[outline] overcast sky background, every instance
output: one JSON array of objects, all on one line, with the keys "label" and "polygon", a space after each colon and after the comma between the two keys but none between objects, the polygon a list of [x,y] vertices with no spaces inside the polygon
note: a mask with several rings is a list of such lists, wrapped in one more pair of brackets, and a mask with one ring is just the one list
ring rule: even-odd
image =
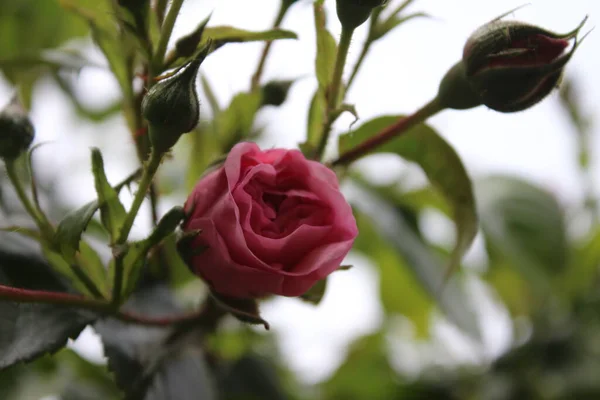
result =
[{"label": "overcast sky background", "polygon": [[[426,12],[435,18],[413,20],[375,44],[346,101],[355,105],[363,121],[382,114],[410,113],[435,96],[440,78],[460,58],[465,40],[480,25],[524,3],[518,0],[418,0],[409,10]],[[565,205],[582,198],[582,185],[576,162],[575,132],[571,128],[555,94],[529,111],[512,114],[501,114],[482,107],[468,111],[446,111],[429,121],[456,148],[470,174],[475,177],[494,172],[517,174],[540,184],[556,193]],[[281,340],[281,348],[290,365],[306,382],[315,382],[326,377],[343,358],[346,345],[359,335],[375,330],[383,318],[377,300],[377,276],[358,255],[351,255],[348,261],[355,265],[354,270],[333,274],[325,301],[316,309],[293,299],[282,299],[264,308],[265,316]],[[45,169],[38,172],[49,176],[62,175],[57,188],[74,207],[94,197],[92,176],[89,170],[89,146],[102,148],[110,180],[116,182],[136,167],[133,148],[121,117],[96,126],[84,123],[75,116],[64,96],[43,81],[36,89],[32,112],[37,131],[36,142],[53,141],[51,145],[40,148],[38,161]],[[263,79],[284,79],[311,76],[314,66],[315,43],[311,0],[299,0],[286,17],[283,27],[298,32],[299,40],[275,42]],[[211,25],[229,25],[252,30],[267,29],[273,21],[279,0],[187,0],[183,8],[183,17],[175,28],[175,37],[185,34],[212,11]],[[308,104],[316,86],[315,79],[305,78],[295,84],[284,107],[263,111],[257,122],[267,130],[262,145],[269,147],[293,147],[304,138]],[[213,84],[221,104],[225,105],[236,92],[247,90],[262,44],[230,45],[211,56],[203,65],[202,70]],[[593,0],[539,0],[513,14],[515,18],[562,33],[572,30],[587,15],[591,16],[583,32],[595,26],[600,10],[600,2]],[[575,79],[587,114],[597,114],[600,101],[600,70],[598,32],[592,32],[567,66],[566,75]],[[101,106],[117,96],[117,85],[109,74],[96,68],[83,70],[78,80],[78,92],[88,105]],[[497,308],[484,304],[486,354],[496,354],[506,346],[510,337],[506,314]],[[398,178],[404,164],[393,157],[381,157],[375,162],[363,163],[374,180],[385,182]],[[392,341],[397,367],[410,370],[426,361],[406,342]],[[94,359],[101,357],[101,347],[87,330],[77,346]],[[451,227],[446,221],[433,219],[439,224],[429,224],[431,237],[443,239]],[[365,32],[363,27],[356,34],[350,50],[351,66],[360,51]],[[326,0],[329,10],[329,27],[338,38],[340,29],[334,10],[336,1]],[[12,89],[0,80],[0,104],[7,103]],[[334,125],[337,133],[345,131],[353,119],[344,116]],[[149,226],[149,221],[141,219],[136,222],[135,234],[142,235]],[[448,358],[470,359],[467,351],[449,350]],[[593,157],[600,151],[596,124],[591,148]],[[600,184],[600,166],[593,160],[594,180]],[[162,208],[184,201],[183,196],[168,199]],[[476,262],[481,243],[477,242],[470,256]],[[398,323],[398,331],[405,330],[406,324]],[[441,323],[439,330],[452,330]]]}]

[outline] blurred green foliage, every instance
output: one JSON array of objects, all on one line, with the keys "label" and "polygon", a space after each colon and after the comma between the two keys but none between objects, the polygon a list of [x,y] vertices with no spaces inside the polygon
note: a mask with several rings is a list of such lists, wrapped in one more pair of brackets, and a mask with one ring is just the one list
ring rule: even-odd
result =
[{"label": "blurred green foliage", "polygon": [[[135,328],[110,320],[97,329],[119,334],[117,342],[104,340],[111,367],[96,364],[67,349],[26,364],[17,364],[0,371],[0,400],[35,400],[52,394],[63,400],[122,399],[114,377],[131,398],[159,399],[176,392],[179,400],[192,399],[202,391],[207,399],[244,400],[258,399],[387,400],[591,400],[600,399],[600,286],[600,233],[597,204],[591,179],[589,195],[581,204],[562,205],[555,194],[521,178],[506,176],[478,177],[472,183],[457,153],[432,128],[419,124],[414,131],[380,149],[418,164],[426,173],[431,183],[417,189],[402,181],[381,187],[371,184],[356,170],[346,173],[346,181],[384,206],[369,210],[357,199],[356,217],[361,231],[354,248],[369,260],[378,275],[380,300],[385,319],[377,331],[356,340],[349,348],[341,365],[323,382],[311,387],[301,384],[281,359],[271,337],[240,326],[203,337],[201,332],[186,336],[176,329],[157,332],[149,328]],[[131,84],[137,62],[143,59],[144,40],[154,40],[157,34],[156,21],[151,21],[148,38],[133,38],[116,19],[111,1],[73,0],[1,0],[0,5],[0,72],[7,81],[17,86],[29,105],[34,82],[46,75],[73,100],[74,109],[94,123],[123,109],[132,131],[140,126],[133,112],[137,100]],[[427,365],[415,376],[409,376],[393,366],[396,349],[390,345],[391,338],[408,344],[432,342],[433,314],[439,310],[466,334],[478,330],[479,317],[473,312],[479,300],[466,289],[465,280],[478,281],[500,300],[514,322],[514,341],[502,356],[491,361],[480,355],[478,362],[445,366]],[[207,99],[211,115],[175,149],[175,154],[187,153],[185,182],[174,183],[164,176],[158,187],[186,191],[238,141],[258,138],[255,118],[266,105],[280,106],[287,98],[265,103],[260,91],[238,93],[223,107],[212,92],[209,76],[202,76],[202,93]],[[105,53],[109,66],[121,86],[123,98],[103,112],[87,112],[60,73],[76,72],[90,64],[78,51],[59,49],[67,42],[92,35]],[[141,288],[164,282],[169,304],[163,312],[175,312],[174,300],[197,282],[177,255],[173,238],[167,239],[142,268]],[[334,36],[326,30],[324,10],[316,6],[315,15],[317,23],[316,92],[310,106],[305,151],[311,151],[318,144],[327,88],[333,68]],[[589,176],[589,119],[577,104],[577,90],[570,81],[561,101],[577,132],[581,174]],[[432,212],[456,221],[456,244],[445,249],[428,241],[420,230],[424,214]],[[464,268],[444,286],[444,260],[455,268],[476,233],[477,219],[485,245],[485,260],[476,268]],[[228,27],[209,27],[222,43],[296,37],[292,32],[278,30],[255,33]],[[383,117],[368,121],[340,139],[340,148],[365,139],[396,118]],[[404,8],[401,4],[382,26],[374,26],[371,40],[379,40],[387,32],[420,13],[397,16]],[[136,297],[133,308],[151,312],[162,308],[153,295]],[[399,315],[414,328],[414,337],[401,337],[393,326]],[[591,221],[590,228],[574,236],[572,214]],[[38,288],[39,281],[29,281],[16,273],[10,280],[20,287]],[[169,350],[146,355],[140,338]],[[326,289],[324,280],[309,300],[318,304]],[[216,398],[205,382],[213,378],[222,395]],[[0,271],[12,262],[10,256],[0,251]],[[84,228],[76,225],[72,234],[79,238]],[[106,192],[113,192],[107,181],[100,182]],[[525,335],[516,328],[524,324],[529,327]],[[178,64],[187,59],[173,56]]]}]

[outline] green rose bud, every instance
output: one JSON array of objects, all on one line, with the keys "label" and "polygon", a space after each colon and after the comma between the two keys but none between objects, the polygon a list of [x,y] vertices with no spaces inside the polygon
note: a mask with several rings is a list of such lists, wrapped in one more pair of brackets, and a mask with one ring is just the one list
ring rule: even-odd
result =
[{"label": "green rose bud", "polygon": [[29,148],[34,138],[35,131],[26,111],[16,95],[15,95],[11,101],[0,113],[0,158],[7,160],[14,160]]},{"label": "green rose bud", "polygon": [[372,11],[375,7],[382,6],[387,0],[337,0],[337,14],[343,28],[349,30],[353,30],[365,22],[369,17]]},{"label": "green rose bud", "polygon": [[195,81],[200,65],[208,54],[210,45],[206,45],[195,59],[182,68],[175,76],[162,80],[151,88],[142,101],[142,114],[149,124],[149,137],[154,150],[160,153],[168,151],[178,140],[182,134],[192,131],[197,126],[199,119],[199,102],[195,87]]},{"label": "green rose bud", "polygon": [[279,106],[283,104],[287,97],[290,88],[293,83],[290,79],[285,81],[271,81],[265,84],[262,88],[262,105],[268,105]]}]

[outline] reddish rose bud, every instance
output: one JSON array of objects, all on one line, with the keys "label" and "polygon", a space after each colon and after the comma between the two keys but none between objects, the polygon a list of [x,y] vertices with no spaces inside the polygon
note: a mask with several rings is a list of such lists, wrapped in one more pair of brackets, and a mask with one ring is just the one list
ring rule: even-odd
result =
[{"label": "reddish rose bud", "polygon": [[20,155],[29,148],[34,138],[35,131],[26,111],[16,95],[11,101],[0,113],[0,158],[8,160],[16,159]]},{"label": "reddish rose bud", "polygon": [[483,104],[496,111],[505,112],[521,111],[530,107],[545,98],[559,82],[564,68],[572,56],[577,46],[577,36],[585,20],[574,30],[566,34],[559,34],[528,24],[512,21],[501,21],[496,19],[475,31],[468,40],[463,51],[464,74],[472,90]]}]

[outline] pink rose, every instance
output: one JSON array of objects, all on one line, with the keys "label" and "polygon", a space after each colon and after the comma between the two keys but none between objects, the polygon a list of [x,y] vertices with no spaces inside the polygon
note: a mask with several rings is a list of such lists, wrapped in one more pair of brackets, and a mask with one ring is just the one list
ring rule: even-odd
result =
[{"label": "pink rose", "polygon": [[184,231],[200,229],[201,233],[192,241],[192,248],[207,246],[206,250],[191,258],[191,268],[207,282],[218,293],[229,296],[252,298],[273,294],[288,296],[300,296],[318,281],[336,270],[350,249],[358,232],[351,208],[340,192],[336,175],[321,163],[307,160],[299,150],[274,149],[263,151],[254,143],[244,142],[234,146],[223,165],[200,180],[186,202],[185,209],[191,215],[184,225]]}]

